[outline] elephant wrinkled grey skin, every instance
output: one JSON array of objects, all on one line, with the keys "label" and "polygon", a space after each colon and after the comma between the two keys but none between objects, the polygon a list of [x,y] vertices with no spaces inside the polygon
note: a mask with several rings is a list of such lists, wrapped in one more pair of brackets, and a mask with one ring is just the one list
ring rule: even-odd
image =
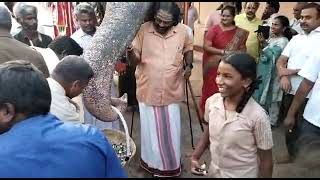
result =
[{"label": "elephant wrinkled grey skin", "polygon": [[127,102],[122,98],[111,98],[111,84],[113,76],[115,63],[126,49],[128,44],[131,43],[140,27],[148,10],[152,7],[152,2],[108,2],[106,6],[104,19],[93,37],[92,45],[88,50],[84,52],[84,57],[89,63],[93,69],[95,74],[93,78],[90,81],[88,85],[84,90],[83,97],[84,104],[90,113],[102,121],[111,121],[116,120],[118,116],[115,111],[112,110],[111,105],[119,109],[122,114],[126,110]]}]

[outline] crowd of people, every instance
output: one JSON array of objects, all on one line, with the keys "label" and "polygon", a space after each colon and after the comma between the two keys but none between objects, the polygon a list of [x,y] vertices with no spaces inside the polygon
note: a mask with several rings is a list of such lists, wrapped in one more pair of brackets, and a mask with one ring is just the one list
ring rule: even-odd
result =
[{"label": "crowd of people", "polygon": [[[273,149],[272,129],[283,124],[286,129],[286,143],[290,156],[289,161],[293,161],[299,152],[299,138],[307,136],[320,138],[320,117],[316,102],[320,102],[320,60],[317,44],[320,40],[320,5],[316,3],[298,2],[293,7],[294,18],[290,20],[279,11],[280,2],[267,2],[261,18],[257,17],[256,13],[260,6],[260,2],[223,2],[218,9],[209,13],[205,23],[202,64],[203,78],[202,94],[199,103],[204,131],[190,159],[192,173],[198,175],[207,175],[205,169],[199,162],[203,153],[209,147],[211,160],[208,171],[208,177],[226,177],[230,178],[245,177],[272,177],[273,167]],[[38,12],[36,6],[26,3],[15,3],[13,7],[0,5],[0,141],[2,149],[0,151],[0,177],[128,177],[111,145],[101,130],[108,128],[119,129],[119,119],[113,119],[108,122],[98,119],[88,111],[81,94],[95,73],[82,55],[90,49],[95,34],[104,17],[103,4],[79,3],[74,7],[74,20],[80,27],[70,35],[59,36],[54,39],[38,31]],[[185,98],[185,84],[191,75],[193,67],[193,37],[198,33],[194,27],[199,15],[193,3],[189,3],[187,25],[182,24],[183,12],[175,2],[158,2],[153,4],[137,34],[115,66],[115,72],[119,74],[119,83],[112,82],[112,96],[116,97],[128,93],[128,106],[140,113],[140,166],[155,177],[179,177],[182,171],[181,131],[181,109],[180,104]],[[21,25],[12,27],[13,21]]]}]

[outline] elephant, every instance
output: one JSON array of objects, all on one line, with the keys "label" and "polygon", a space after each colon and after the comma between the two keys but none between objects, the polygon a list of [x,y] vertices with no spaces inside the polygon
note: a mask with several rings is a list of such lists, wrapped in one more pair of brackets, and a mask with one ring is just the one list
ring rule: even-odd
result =
[{"label": "elephant", "polygon": [[89,82],[87,87],[83,90],[83,103],[90,113],[102,121],[112,121],[117,119],[118,115],[112,108],[111,106],[115,106],[122,113],[125,111],[127,102],[125,98],[111,98],[111,83],[112,81],[115,63],[126,49],[129,43],[131,43],[140,27],[149,9],[151,9],[153,2],[108,2],[105,6],[105,14],[103,19],[93,38],[91,47],[86,51],[85,51],[83,55],[93,69],[95,75]]}]

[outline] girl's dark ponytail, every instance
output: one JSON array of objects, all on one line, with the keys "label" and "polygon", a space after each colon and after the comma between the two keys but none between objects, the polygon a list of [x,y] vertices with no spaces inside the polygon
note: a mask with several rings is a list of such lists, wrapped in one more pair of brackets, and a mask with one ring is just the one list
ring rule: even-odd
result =
[{"label": "girl's dark ponytail", "polygon": [[236,112],[241,113],[247,103],[254,92],[258,87],[261,82],[260,77],[259,78],[255,80],[251,83],[247,92],[245,92],[240,101],[237,107],[236,108]]}]

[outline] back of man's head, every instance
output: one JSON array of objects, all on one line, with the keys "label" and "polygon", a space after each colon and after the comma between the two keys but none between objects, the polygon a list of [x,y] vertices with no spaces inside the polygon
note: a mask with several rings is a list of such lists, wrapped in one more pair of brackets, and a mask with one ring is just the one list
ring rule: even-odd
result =
[{"label": "back of man's head", "polygon": [[92,78],[94,74],[92,69],[90,66],[82,57],[73,55],[69,55],[69,56],[64,57],[57,65],[53,71],[53,76],[57,76],[62,80],[65,82],[70,83],[75,82],[73,81],[79,80],[83,83],[88,83],[88,81]]},{"label": "back of man's head", "polygon": [[71,38],[67,36],[60,36],[58,37],[48,45],[48,48],[52,49],[56,54],[59,58],[60,60],[64,57],[68,55],[74,55],[78,56],[82,55],[83,51],[83,50],[76,41],[75,41]]},{"label": "back of man's head", "polygon": [[0,29],[3,29],[8,31],[9,33],[10,31],[12,26],[11,15],[10,11],[9,10],[6,6],[2,5],[0,5]]},{"label": "back of man's head", "polygon": [[38,115],[44,115],[48,113],[50,109],[51,99],[51,95],[49,85],[42,72],[38,70],[35,66],[28,61],[20,60],[15,61],[11,61],[4,63],[0,65],[0,108],[5,108],[10,103],[14,108],[14,114],[23,114],[27,118]]}]

